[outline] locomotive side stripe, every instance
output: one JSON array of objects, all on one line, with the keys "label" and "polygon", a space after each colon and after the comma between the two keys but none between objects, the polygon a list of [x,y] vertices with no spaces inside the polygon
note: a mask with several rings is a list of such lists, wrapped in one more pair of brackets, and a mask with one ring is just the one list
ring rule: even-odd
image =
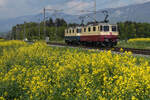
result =
[{"label": "locomotive side stripe", "polygon": [[91,36],[96,35],[118,35],[120,33],[116,32],[103,32],[99,33],[86,33],[74,34],[68,34],[64,36],[90,36],[93,35]]},{"label": "locomotive side stripe", "polygon": [[79,41],[83,42],[81,41],[88,42],[102,42],[106,39],[110,39],[111,41],[116,42],[118,38],[118,36],[116,35],[90,35],[92,36],[86,35],[88,36],[65,36],[65,40],[68,41],[72,42],[75,41]]},{"label": "locomotive side stripe", "polygon": [[111,39],[113,41],[117,41],[118,37],[119,36],[113,35],[94,35],[90,36],[80,36],[80,41],[94,42],[102,42],[106,39]]}]

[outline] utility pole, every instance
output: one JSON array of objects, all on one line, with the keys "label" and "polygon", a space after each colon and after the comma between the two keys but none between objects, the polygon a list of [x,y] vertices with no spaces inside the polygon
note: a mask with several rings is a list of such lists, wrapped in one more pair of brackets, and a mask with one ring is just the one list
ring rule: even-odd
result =
[{"label": "utility pole", "polygon": [[17,24],[16,26],[16,34],[14,34],[14,39],[16,40],[17,39],[18,29]]},{"label": "utility pole", "polygon": [[12,31],[12,29],[10,32],[10,40],[14,39],[13,38],[12,34],[13,36]]},{"label": "utility pole", "polygon": [[58,22],[57,15],[57,11],[54,11],[54,15],[56,19],[55,20],[55,28],[56,26],[55,30],[56,28],[55,33],[55,38],[57,42],[57,29],[58,31],[57,27],[58,23],[57,20]]},{"label": "utility pole", "polygon": [[96,7],[96,0],[95,0],[94,5],[95,10],[94,8],[95,16],[95,22],[97,22],[96,17],[96,13],[97,15],[96,10],[97,10]]},{"label": "utility pole", "polygon": [[[58,24],[56,21],[55,25],[56,23],[56,31],[55,38],[57,42],[58,29]],[[62,11],[64,10],[54,10],[54,12],[56,20],[57,21],[57,13]]]},{"label": "utility pole", "polygon": [[81,21],[81,26],[84,26],[84,18],[85,20],[86,16],[80,16],[79,18]]},{"label": "utility pole", "polygon": [[[43,37],[46,37],[46,11],[54,11],[55,15],[58,11],[59,12],[64,10],[52,9],[48,9],[44,8],[43,12],[44,10],[44,34],[45,36]],[[57,25],[56,27],[56,32],[57,30]],[[56,14],[55,17],[57,17]]]},{"label": "utility pole", "polygon": [[39,20],[39,40],[40,38],[40,18]]},{"label": "utility pole", "polygon": [[46,9],[44,8],[43,12],[44,10],[44,40],[46,37]]},{"label": "utility pole", "polygon": [[94,13],[94,15],[93,19],[95,22],[96,23],[97,22],[96,18],[97,10],[97,5],[95,4],[97,4],[96,0],[94,0],[94,10],[93,11],[85,10],[78,10],[81,12],[90,12]]},{"label": "utility pole", "polygon": [[58,28],[58,24],[57,20],[58,22],[57,16],[57,12],[60,12],[56,10],[55,9],[54,14],[56,19],[55,22],[56,20],[55,24],[56,28],[55,33],[55,38],[57,42],[57,38]]},{"label": "utility pole", "polygon": [[8,39],[11,40],[11,31],[9,31]]},{"label": "utility pole", "polygon": [[26,25],[25,27],[26,22],[24,20],[24,36],[23,34],[24,41],[26,38],[26,34],[25,36],[26,32]]}]

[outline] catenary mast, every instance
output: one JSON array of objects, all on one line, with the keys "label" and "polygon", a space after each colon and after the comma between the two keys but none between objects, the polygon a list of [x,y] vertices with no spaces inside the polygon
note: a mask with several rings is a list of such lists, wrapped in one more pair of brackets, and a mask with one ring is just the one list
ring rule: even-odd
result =
[{"label": "catenary mast", "polygon": [[95,23],[96,21],[96,9],[97,11],[96,6],[96,0],[94,2],[94,6],[95,18]]}]

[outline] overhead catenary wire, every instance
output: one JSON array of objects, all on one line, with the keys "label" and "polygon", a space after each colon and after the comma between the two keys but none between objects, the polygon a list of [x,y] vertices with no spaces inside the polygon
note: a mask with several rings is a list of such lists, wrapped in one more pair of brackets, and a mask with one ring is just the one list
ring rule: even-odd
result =
[{"label": "overhead catenary wire", "polygon": [[[96,11],[96,0],[94,0],[94,6],[92,8],[94,8],[94,10],[90,11],[89,10],[72,10],[73,9],[79,6],[82,5],[83,0],[80,0],[81,2],[76,4],[77,4],[69,8],[64,8],[64,9],[47,9],[47,8],[45,8],[46,11],[66,11],[66,10],[71,10],[71,11],[79,11],[79,12],[95,12],[95,15],[97,11]],[[69,1],[69,0],[66,0],[66,1]],[[89,8],[86,8],[86,9],[89,9]],[[90,7],[91,8],[91,7]]]},{"label": "overhead catenary wire", "polygon": [[[70,8],[69,9],[70,10],[72,11],[77,11],[82,13],[86,12],[85,13],[95,14],[94,15],[92,18],[91,15],[86,15],[86,17],[84,17],[84,20],[86,18],[90,18],[94,20],[96,23],[97,21],[96,16],[97,18],[96,14],[98,13],[102,13],[102,11],[97,11],[96,2],[96,0],[94,0],[93,4],[94,3],[93,5],[95,6],[88,8],[86,8],[89,10],[72,10],[70,9],[73,9],[78,6],[82,5],[82,0],[79,1],[81,1],[80,5],[79,3]],[[44,10],[44,27],[46,23],[45,22],[46,21],[45,18],[46,16],[45,15],[46,13],[45,12],[48,11],[52,11],[57,13],[58,12],[64,12],[65,10],[69,10],[67,9],[66,8],[64,9],[50,9],[44,8]],[[46,34],[46,28],[44,28],[44,34]],[[83,18],[82,19],[80,17],[80,21],[81,19],[83,23]],[[90,10],[88,9],[91,9],[94,8],[94,10]]]},{"label": "overhead catenary wire", "polygon": [[[44,13],[44,37],[46,37],[46,18],[45,20],[46,15],[46,11],[54,11],[56,13],[60,11],[64,11],[66,9],[48,9],[45,8],[43,9]],[[78,6],[82,4],[83,3],[75,5],[72,7],[68,9],[72,9],[78,5]]]}]

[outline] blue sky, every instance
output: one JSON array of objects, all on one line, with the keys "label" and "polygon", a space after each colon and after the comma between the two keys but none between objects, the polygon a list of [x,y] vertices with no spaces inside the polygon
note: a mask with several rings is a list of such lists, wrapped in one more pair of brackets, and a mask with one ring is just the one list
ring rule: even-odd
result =
[{"label": "blue sky", "polygon": [[[20,16],[29,15],[37,13],[40,13],[44,7],[48,8],[59,9],[64,9],[64,12],[70,14],[77,14],[77,11],[80,10],[93,10],[94,0],[0,0],[0,19],[4,19],[16,17]],[[111,8],[120,7],[132,4],[141,3],[147,2],[150,1],[150,0],[97,0],[97,9]],[[79,12],[78,14],[80,14]]]}]

